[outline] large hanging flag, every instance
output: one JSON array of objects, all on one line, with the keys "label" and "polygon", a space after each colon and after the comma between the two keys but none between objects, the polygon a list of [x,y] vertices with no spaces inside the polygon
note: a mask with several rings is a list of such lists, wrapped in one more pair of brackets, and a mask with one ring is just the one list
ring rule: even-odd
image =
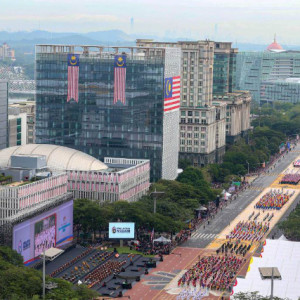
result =
[{"label": "large hanging flag", "polygon": [[74,99],[78,104],[78,93],[79,73],[79,54],[68,54],[68,91],[67,102],[68,102],[72,99]]},{"label": "large hanging flag", "polygon": [[126,98],[125,90],[126,80],[126,55],[115,55],[114,70],[114,99],[113,104],[115,104],[119,101],[123,103],[125,106]]},{"label": "large hanging flag", "polygon": [[179,110],[180,106],[180,76],[175,76],[177,77],[173,77],[165,78],[165,91],[164,108],[164,112],[167,112]]}]

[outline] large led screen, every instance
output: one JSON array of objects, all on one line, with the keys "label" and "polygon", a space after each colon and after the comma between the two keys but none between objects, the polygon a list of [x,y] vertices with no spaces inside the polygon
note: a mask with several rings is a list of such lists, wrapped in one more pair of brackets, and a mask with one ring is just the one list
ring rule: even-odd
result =
[{"label": "large led screen", "polygon": [[72,241],[73,239],[73,201],[70,201],[57,207],[16,225],[13,229],[13,248],[24,257],[24,263],[28,264],[33,261],[43,253],[44,249],[46,250],[52,247],[59,247]]},{"label": "large led screen", "polygon": [[109,238],[112,239],[133,239],[135,235],[135,223],[127,223],[118,222],[114,223],[109,223]]}]

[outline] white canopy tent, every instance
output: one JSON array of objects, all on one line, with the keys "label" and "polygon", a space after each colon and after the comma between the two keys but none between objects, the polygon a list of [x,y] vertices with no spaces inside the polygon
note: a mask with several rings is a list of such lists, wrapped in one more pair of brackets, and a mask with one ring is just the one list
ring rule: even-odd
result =
[{"label": "white canopy tent", "polygon": [[250,270],[247,274],[245,279],[237,278],[237,284],[233,289],[233,295],[242,292],[253,292],[258,291],[259,294],[263,296],[270,296],[271,290],[271,284],[270,280],[262,280],[258,267],[277,267],[281,275],[282,280],[274,280],[274,295],[281,298],[288,298],[292,300],[298,300],[300,293],[299,287],[300,285],[300,242],[293,242],[281,240],[266,240],[266,243],[262,257],[253,257],[253,263],[249,265]]},{"label": "white canopy tent", "polygon": [[[64,252],[65,251],[57,248],[52,247],[45,251],[45,259],[48,260],[52,261]],[[44,254],[43,253],[39,256],[42,258],[43,258]]]},{"label": "white canopy tent", "polygon": [[284,235],[281,235],[278,240],[288,241]]},{"label": "white canopy tent", "polygon": [[155,242],[160,242],[167,243],[171,242],[171,240],[166,238],[162,236],[158,238],[152,241]]},{"label": "white canopy tent", "polygon": [[228,191],[227,193],[225,189],[224,191],[223,189],[222,194],[225,200],[226,199],[227,200],[228,199],[232,196],[231,195]]}]

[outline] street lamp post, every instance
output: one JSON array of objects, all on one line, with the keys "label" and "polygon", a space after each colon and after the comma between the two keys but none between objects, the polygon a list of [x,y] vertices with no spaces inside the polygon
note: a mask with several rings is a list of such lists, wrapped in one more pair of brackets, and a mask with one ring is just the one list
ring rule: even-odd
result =
[{"label": "street lamp post", "polygon": [[250,174],[250,165],[248,161],[245,162],[248,164],[248,174]]},{"label": "street lamp post", "polygon": [[157,192],[155,188],[155,191],[150,194],[150,198],[151,196],[154,200],[154,211],[152,212],[156,213],[156,205],[157,199],[162,197],[165,193],[166,192]]},{"label": "street lamp post", "polygon": [[272,268],[271,281],[271,293],[270,300],[273,300],[273,296],[274,282],[274,268]]},{"label": "street lamp post", "polygon": [[274,279],[277,279],[282,280],[281,275],[277,267],[260,267],[262,268],[258,268],[262,279],[264,280],[267,279],[271,279],[271,291],[270,300],[273,300],[274,284]]}]

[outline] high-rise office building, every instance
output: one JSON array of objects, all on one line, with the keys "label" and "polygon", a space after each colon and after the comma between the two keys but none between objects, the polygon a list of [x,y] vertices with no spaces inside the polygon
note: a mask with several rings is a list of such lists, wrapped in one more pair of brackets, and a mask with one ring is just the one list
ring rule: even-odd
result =
[{"label": "high-rise office building", "polygon": [[262,104],[267,102],[278,101],[276,100],[283,101],[295,102],[296,98],[287,94],[287,91],[294,91],[298,83],[289,78],[300,78],[300,51],[295,51],[283,50],[281,46],[275,41],[267,47],[266,51],[262,52],[243,52],[237,54],[237,59],[236,85],[238,90],[249,90],[252,95],[252,99]]},{"label": "high-rise office building", "polygon": [[250,117],[251,97],[251,93],[248,91],[237,91],[233,93],[227,93],[216,95],[214,97],[214,102],[216,106],[222,104],[226,104],[226,144],[232,144],[244,137],[248,142],[248,136],[250,128]]},{"label": "high-rise office building", "polygon": [[3,80],[0,80],[0,150],[6,148],[8,145],[8,136],[7,138],[8,130],[8,82]]},{"label": "high-rise office building", "polygon": [[6,43],[2,43],[4,44],[0,46],[0,60],[10,60],[14,61],[16,60],[15,57],[15,50],[11,49],[9,45]]},{"label": "high-rise office building", "polygon": [[247,91],[236,91],[236,58],[238,53],[238,49],[232,47],[232,43],[228,42],[215,42],[213,88],[213,101],[217,107],[219,102],[220,103],[226,104],[226,143],[231,144],[242,138],[247,138],[250,127],[250,116],[251,94]]},{"label": "high-rise office building", "polygon": [[213,78],[213,95],[218,95],[226,93],[232,93],[236,88],[236,60],[238,49],[232,47],[232,42],[215,42],[214,53]]},{"label": "high-rise office building", "polygon": [[27,143],[27,114],[25,113],[21,113],[19,108],[13,107],[9,107],[8,112],[8,145],[9,147],[22,145],[26,145]]},{"label": "high-rise office building", "polygon": [[[26,144],[34,144],[35,142],[35,101],[27,101],[25,102],[21,102],[9,104],[9,112],[16,115],[17,114],[26,114]],[[25,127],[21,130],[25,132]]]},{"label": "high-rise office building", "polygon": [[82,151],[102,160],[106,157],[118,157],[140,159],[150,159],[151,167],[151,180],[166,179],[173,179],[177,177],[178,155],[179,123],[180,91],[180,68],[181,50],[176,48],[145,49],[145,53],[138,53],[136,47],[97,47],[62,45],[37,45],[36,52],[36,143],[64,145]]},{"label": "high-rise office building", "polygon": [[134,32],[134,19],[133,16],[130,20],[130,22],[131,34],[135,33]]},{"label": "high-rise office building", "polygon": [[[180,47],[182,52],[181,67],[181,75],[182,79],[181,94],[180,141],[180,149],[179,158],[188,160],[195,166],[203,166],[210,163],[221,162],[222,158],[225,153],[225,142],[234,142],[247,133],[250,127],[249,121],[250,117],[250,108],[251,98],[248,93],[239,92],[238,94],[230,94],[235,90],[236,68],[236,61],[237,49],[231,47],[232,43],[217,42],[209,41],[181,41],[174,43],[156,42],[152,40],[138,39],[137,46],[142,47]],[[236,118],[229,118],[229,115],[236,110],[239,111]],[[239,104],[238,109],[231,107],[237,99],[239,96]],[[244,120],[237,117],[241,114],[247,116]],[[241,128],[247,128],[242,134]],[[213,96],[213,93],[222,97]]]},{"label": "high-rise office building", "polygon": [[181,41],[177,43],[172,43],[156,42],[152,40],[147,40],[141,39],[137,41],[137,46],[142,47],[180,47],[182,52],[181,67],[181,74],[182,80],[181,93],[180,140],[179,139],[180,147],[179,158],[188,160],[195,166],[203,166],[207,164],[221,161],[225,151],[225,125],[226,105],[221,105],[217,104],[218,108],[212,103],[214,54],[214,42],[208,40],[202,41]]},{"label": "high-rise office building", "polygon": [[288,78],[284,79],[270,80],[262,81],[260,87],[260,103],[263,104],[267,103],[271,104],[275,101],[295,103],[300,103],[300,78]]}]

